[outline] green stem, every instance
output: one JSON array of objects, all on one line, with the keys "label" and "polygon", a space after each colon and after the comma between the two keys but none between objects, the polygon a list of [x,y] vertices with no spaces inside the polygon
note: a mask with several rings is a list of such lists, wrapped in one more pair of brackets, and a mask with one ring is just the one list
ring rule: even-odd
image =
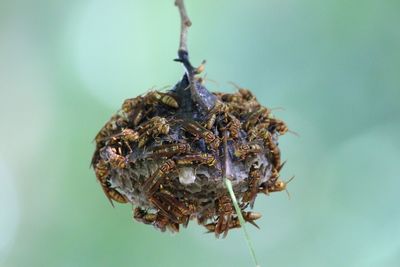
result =
[{"label": "green stem", "polygon": [[245,225],[245,221],[243,217],[242,212],[238,204],[236,197],[234,193],[232,184],[230,180],[226,178],[226,175],[224,178],[224,182],[230,195],[235,209],[240,222],[241,227],[243,230],[247,244],[254,262],[256,267],[260,267],[260,266],[257,260],[256,256],[249,233],[248,233]]}]

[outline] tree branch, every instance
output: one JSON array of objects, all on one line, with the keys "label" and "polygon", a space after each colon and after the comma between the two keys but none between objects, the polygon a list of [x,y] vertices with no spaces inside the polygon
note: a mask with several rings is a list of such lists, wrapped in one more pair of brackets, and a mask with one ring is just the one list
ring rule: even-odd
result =
[{"label": "tree branch", "polygon": [[175,6],[177,6],[180,14],[181,20],[181,27],[180,42],[178,52],[178,59],[174,60],[180,62],[184,65],[186,71],[186,75],[188,82],[188,88],[190,88],[192,100],[198,104],[203,111],[208,112],[215,106],[216,97],[207,90],[195,77],[197,75],[204,70],[204,66],[205,60],[199,67],[195,68],[190,64],[188,51],[187,42],[188,29],[192,24],[187,14],[186,9],[184,4],[184,0],[175,0]]},{"label": "tree branch", "polygon": [[178,53],[181,51],[185,51],[187,54],[188,50],[187,43],[187,39],[188,29],[192,24],[187,14],[186,9],[184,4],[184,0],[175,0],[175,6],[177,6],[179,10],[181,19],[181,26],[180,41]]}]

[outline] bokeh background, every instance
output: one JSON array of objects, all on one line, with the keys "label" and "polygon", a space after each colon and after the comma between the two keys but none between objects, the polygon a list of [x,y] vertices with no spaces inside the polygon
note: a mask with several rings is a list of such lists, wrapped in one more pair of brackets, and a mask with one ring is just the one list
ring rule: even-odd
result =
[{"label": "bokeh background", "polygon": [[[209,89],[230,92],[235,90],[226,82],[231,81],[252,89],[262,104],[272,107],[285,107],[284,111],[275,111],[300,137],[288,134],[281,138],[282,157],[288,161],[282,173],[283,177],[297,176],[290,185],[291,200],[284,193],[258,197],[255,208],[265,215],[259,222],[261,230],[248,226],[261,266],[332,266],[389,267],[400,266],[400,30],[400,2],[395,0],[333,1],[297,0],[203,1],[186,0],[187,9],[193,22],[189,37],[189,46],[193,64],[207,58],[207,77],[220,83],[208,82]],[[106,0],[55,1],[51,0],[0,0],[0,267],[42,266],[253,266],[241,231],[231,231],[227,239],[217,240],[194,223],[176,235],[156,232],[152,227],[133,222],[130,205],[119,205],[113,210],[104,196],[89,165],[94,146],[92,138],[125,99],[145,92],[153,86],[173,85],[182,75],[182,67],[173,61],[178,46],[179,18],[172,1]]]}]

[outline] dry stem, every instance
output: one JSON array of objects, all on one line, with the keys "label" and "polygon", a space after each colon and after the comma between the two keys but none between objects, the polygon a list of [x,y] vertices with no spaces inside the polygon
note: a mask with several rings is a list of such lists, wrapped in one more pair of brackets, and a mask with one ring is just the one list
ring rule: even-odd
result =
[{"label": "dry stem", "polygon": [[175,0],[175,4],[178,8],[180,13],[181,21],[181,28],[180,39],[179,50],[177,51],[184,51],[188,52],[187,41],[188,29],[192,24],[187,14],[187,12],[184,4],[184,0]]}]

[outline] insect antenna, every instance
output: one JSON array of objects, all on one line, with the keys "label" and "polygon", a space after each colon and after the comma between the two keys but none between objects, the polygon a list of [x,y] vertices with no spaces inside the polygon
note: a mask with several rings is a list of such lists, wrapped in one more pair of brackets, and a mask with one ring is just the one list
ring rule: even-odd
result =
[{"label": "insect antenna", "polygon": [[288,130],[288,132],[296,136],[296,137],[300,137],[300,133],[299,135],[297,132],[290,130]]},{"label": "insect antenna", "polygon": [[285,183],[285,191],[287,194],[290,201],[291,197],[291,196],[287,188],[286,189],[286,185],[292,181],[295,177],[294,174],[290,179],[283,183]]},{"label": "insect antenna", "polygon": [[241,87],[232,81],[228,81],[228,84],[230,84],[234,87],[239,90],[240,89],[242,89],[242,87]]},{"label": "insect antenna", "polygon": [[286,109],[282,107],[273,107],[275,108],[270,108],[271,111],[285,111]]}]

